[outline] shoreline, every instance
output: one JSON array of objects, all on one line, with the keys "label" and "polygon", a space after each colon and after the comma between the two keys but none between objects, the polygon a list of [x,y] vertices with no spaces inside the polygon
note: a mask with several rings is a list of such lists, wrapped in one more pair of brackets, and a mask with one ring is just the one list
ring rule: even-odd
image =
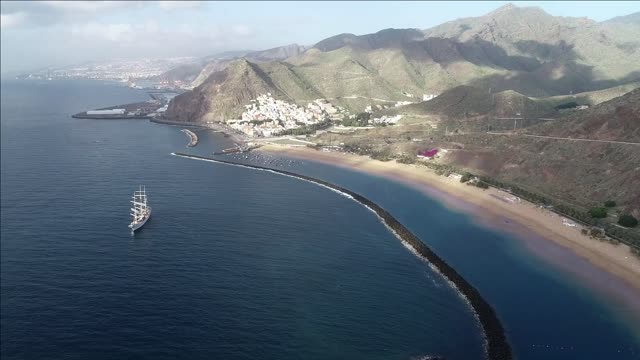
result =
[{"label": "shoreline", "polygon": [[199,129],[207,129],[213,132],[218,132],[223,134],[229,138],[233,141],[237,143],[244,143],[248,141],[248,137],[247,139],[246,136],[242,135],[230,128],[225,125],[218,123],[209,123],[205,124],[180,121],[167,120],[167,119],[152,118],[148,120],[153,123],[186,127],[189,127]]},{"label": "shoreline", "polygon": [[200,128],[206,128],[206,127],[199,124],[180,121],[163,120],[156,118],[149,118],[149,121],[153,123],[168,125],[172,125],[185,127]]},{"label": "shoreline", "polygon": [[[468,214],[483,224],[495,229],[511,234],[524,241],[526,247],[533,248],[531,237],[537,237],[566,249],[578,257],[585,260],[591,265],[618,279],[631,288],[635,294],[640,294],[640,260],[630,253],[628,245],[622,244],[615,245],[589,238],[581,233],[582,225],[568,226],[563,223],[564,217],[550,211],[542,209],[526,200],[508,201],[513,195],[494,188],[484,190],[461,183],[455,180],[436,175],[433,171],[427,168],[398,163],[394,161],[382,162],[363,156],[338,152],[324,152],[308,148],[267,145],[258,150],[273,154],[277,153],[302,160],[309,160],[385,178],[404,184],[442,202],[448,207]],[[640,301],[625,296],[625,302],[635,308],[640,316]],[[558,263],[562,267],[588,280],[588,276],[571,269],[571,265]],[[516,224],[504,224],[506,218]],[[603,282],[600,286],[604,288],[609,284]]]},{"label": "shoreline", "polygon": [[145,115],[135,116],[136,115],[131,116],[125,115],[86,115],[86,111],[84,114],[82,113],[75,114],[70,117],[78,119],[99,120],[146,120],[151,118]]},{"label": "shoreline", "polygon": [[471,307],[483,330],[485,343],[485,354],[487,359],[496,360],[507,360],[513,358],[511,347],[507,341],[505,331],[493,308],[481,295],[478,290],[461,276],[458,272],[435,253],[428,246],[384,209],[362,195],[329,182],[293,172],[254,165],[233,162],[195,155],[180,153],[172,153],[172,155],[185,158],[211,162],[269,172],[310,182],[337,192],[355,201],[374,213],[381,221],[402,243],[407,245],[417,256],[427,261],[429,266],[446,279],[458,292]]}]

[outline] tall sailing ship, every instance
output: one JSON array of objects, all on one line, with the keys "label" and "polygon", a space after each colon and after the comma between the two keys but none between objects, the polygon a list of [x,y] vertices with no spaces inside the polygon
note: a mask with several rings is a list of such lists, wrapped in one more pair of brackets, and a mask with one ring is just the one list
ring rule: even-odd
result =
[{"label": "tall sailing ship", "polygon": [[139,190],[134,191],[133,199],[131,202],[133,205],[131,209],[132,213],[131,214],[133,218],[131,223],[129,226],[131,229],[132,234],[138,229],[142,227],[146,223],[149,218],[151,214],[151,208],[148,203],[146,192],[146,188],[144,186],[140,186]]}]

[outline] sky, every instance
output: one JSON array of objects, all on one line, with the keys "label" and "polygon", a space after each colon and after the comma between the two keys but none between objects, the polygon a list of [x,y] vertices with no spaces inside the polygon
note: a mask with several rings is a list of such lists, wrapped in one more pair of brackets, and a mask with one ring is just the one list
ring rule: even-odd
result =
[{"label": "sky", "polygon": [[[205,56],[228,50],[260,50],[293,43],[311,45],[325,38],[342,33],[367,34],[387,28],[415,28],[424,29],[462,17],[480,16],[508,3],[500,1],[492,2],[385,2],[381,1],[331,2],[225,2],[171,1],[158,2],[138,1],[93,2],[87,1],[43,1],[33,2],[4,0],[0,2],[1,73],[27,71],[50,66],[59,66],[118,58],[159,58],[189,56]],[[556,2],[514,1],[515,6],[538,6],[554,16],[586,17],[599,21],[640,11],[640,2]]]}]

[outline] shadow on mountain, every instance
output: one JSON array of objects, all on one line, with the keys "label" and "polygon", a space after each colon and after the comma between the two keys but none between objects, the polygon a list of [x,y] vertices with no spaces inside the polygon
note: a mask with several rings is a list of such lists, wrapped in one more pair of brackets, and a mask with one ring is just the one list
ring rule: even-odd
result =
[{"label": "shadow on mountain", "polygon": [[640,80],[640,71],[635,71],[620,79],[598,80],[592,66],[580,63],[581,57],[576,52],[571,44],[561,41],[557,44],[547,44],[529,40],[517,42],[513,44],[523,55],[511,55],[503,48],[491,42],[477,38],[466,42],[458,42],[449,38],[428,38],[423,40],[407,43],[401,48],[408,59],[421,62],[432,60],[445,68],[455,63],[467,62],[477,66],[510,71],[508,74],[493,74],[470,81],[468,85],[483,88],[492,88],[496,91],[513,90],[529,96],[547,96],[582,92],[602,89]]},{"label": "shadow on mountain", "polygon": [[575,63],[560,64],[556,63],[549,63],[534,72],[524,72],[513,74],[494,74],[470,81],[469,85],[482,88],[491,88],[495,91],[513,90],[528,96],[539,97],[578,93],[604,89],[640,80],[640,71],[634,71],[620,79],[596,80],[593,67]]},{"label": "shadow on mountain", "polygon": [[423,61],[429,57],[441,65],[446,66],[459,61],[466,61],[476,65],[497,68],[514,71],[524,71],[529,72],[534,71],[550,62],[576,62],[579,58],[572,46],[563,41],[556,45],[546,44],[533,41],[518,41],[514,46],[525,55],[509,55],[505,49],[491,42],[480,39],[476,39],[464,42],[458,42],[449,38],[427,38],[422,41],[416,42],[405,48],[405,54],[411,59]]},{"label": "shadow on mountain", "polygon": [[529,40],[522,40],[514,43],[514,46],[520,51],[543,61],[556,61],[562,59],[571,60],[575,60],[580,57],[573,51],[573,45],[567,43],[563,40],[560,41],[558,45],[547,44]]},{"label": "shadow on mountain", "polygon": [[420,30],[414,29],[386,29],[375,33],[359,36],[347,33],[334,36],[321,41],[314,45],[313,47],[325,52],[333,51],[346,46],[349,46],[355,49],[368,50],[374,50],[382,48],[402,48],[423,38],[424,34]]},{"label": "shadow on mountain", "polygon": [[[483,88],[492,88],[496,91],[513,90],[529,96],[546,96],[575,93],[596,90],[619,85],[640,79],[640,74],[636,71],[620,79],[599,79],[592,64],[585,63],[572,44],[562,40],[555,44],[545,43],[533,40],[524,40],[514,41],[511,45],[518,54],[509,53],[506,48],[477,36],[470,40],[462,42],[453,38],[433,37],[424,38],[424,33],[415,29],[386,29],[373,34],[358,36],[351,34],[340,34],[317,43],[314,47],[324,52],[328,52],[345,47],[349,47],[356,51],[368,52],[383,49],[400,50],[411,63],[437,63],[445,70],[452,65],[466,64],[476,66],[456,66],[455,70],[458,78],[463,79],[476,78],[470,81],[461,80],[466,84]],[[605,37],[597,41],[608,42],[608,38],[601,33]],[[486,72],[493,73],[482,77],[477,77]],[[635,51],[633,46],[629,44],[629,51]],[[505,72],[498,75],[494,72]]]},{"label": "shadow on mountain", "polygon": [[449,39],[439,39],[433,38],[424,40],[422,45],[435,61],[445,67],[457,61],[467,61],[475,65],[513,71],[507,74],[493,74],[470,81],[469,85],[482,88],[492,88],[496,91],[513,90],[529,96],[544,96],[576,93],[603,89],[640,80],[640,71],[632,71],[623,78],[602,80],[597,78],[593,66],[583,64],[579,62],[581,58],[575,51],[572,45],[562,41],[555,45],[542,43],[534,41],[517,41],[514,46],[525,55],[510,55],[502,48],[490,42],[478,39],[457,44]]},{"label": "shadow on mountain", "polygon": [[475,40],[462,43],[459,45],[460,49],[466,60],[477,65],[493,67],[498,67],[512,71],[533,71],[544,64],[535,56],[510,55],[502,48],[490,42],[476,38]]}]

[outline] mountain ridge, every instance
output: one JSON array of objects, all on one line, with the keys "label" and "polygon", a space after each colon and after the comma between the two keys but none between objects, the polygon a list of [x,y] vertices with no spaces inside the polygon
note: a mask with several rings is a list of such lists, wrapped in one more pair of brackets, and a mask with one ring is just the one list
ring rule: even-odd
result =
[{"label": "mountain ridge", "polygon": [[[604,89],[640,80],[640,44],[629,40],[629,34],[623,35],[623,28],[635,33],[635,25],[626,25],[626,19],[612,21],[617,25],[603,25],[590,19],[551,16],[541,9],[508,5],[482,16],[455,20],[425,30],[411,29],[384,29],[372,34],[358,35],[344,33],[321,40],[308,49],[295,46],[292,51],[270,49],[262,53],[279,55],[277,61],[259,62],[246,57],[260,69],[276,68],[285,63],[288,70],[281,69],[272,83],[278,83],[281,93],[290,93],[293,102],[311,99],[316,96],[332,100],[352,111],[361,112],[366,105],[383,100],[388,103],[399,101],[419,102],[423,94],[438,94],[460,85],[465,85],[488,90],[493,93],[512,90],[527,97],[548,97]],[[218,63],[203,70],[193,84],[197,86],[205,83],[214,72],[222,70],[228,63]]]}]

